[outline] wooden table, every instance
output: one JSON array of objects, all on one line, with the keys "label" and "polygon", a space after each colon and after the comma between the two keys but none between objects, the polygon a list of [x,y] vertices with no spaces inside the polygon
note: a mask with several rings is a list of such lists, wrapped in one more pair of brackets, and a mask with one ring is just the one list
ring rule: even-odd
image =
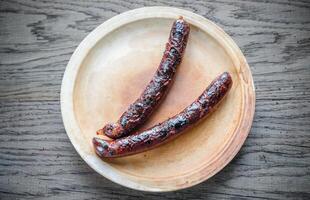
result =
[{"label": "wooden table", "polygon": [[[0,199],[155,199],[310,199],[310,193],[310,1],[233,1],[228,0],[218,1],[168,1],[160,0],[155,2],[131,0],[121,1],[11,1],[0,1]],[[64,130],[60,110],[60,88],[63,74],[67,63],[75,48],[87,34],[104,21],[122,12],[139,7],[156,5],[180,7],[202,15],[218,24],[234,39],[246,56],[252,71],[256,88],[256,112],[251,132],[243,147],[235,159],[219,173],[207,181],[194,187],[179,191],[160,194],[134,191],[115,184],[104,178],[88,167],[73,148]]]}]

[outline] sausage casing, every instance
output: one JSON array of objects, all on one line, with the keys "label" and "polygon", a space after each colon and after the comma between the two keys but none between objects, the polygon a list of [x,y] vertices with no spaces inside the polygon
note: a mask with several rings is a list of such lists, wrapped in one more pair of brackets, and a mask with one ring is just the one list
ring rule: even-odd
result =
[{"label": "sausage casing", "polygon": [[110,123],[106,125],[96,133],[99,134],[104,134],[111,138],[115,139],[129,135],[133,130],[144,123],[148,118],[163,98],[168,90],[171,84],[176,71],[177,67],[180,63],[185,50],[189,34],[190,28],[189,24],[181,17],[174,22],[171,30],[169,40],[167,44],[160,64],[154,76],[140,96],[134,103],[129,106],[116,123]]},{"label": "sausage casing", "polygon": [[179,135],[185,129],[196,123],[209,114],[228,92],[232,84],[232,79],[229,73],[225,72],[215,79],[201,95],[190,105],[178,114],[144,131],[126,137],[111,141],[104,140],[99,138],[93,138],[93,142],[96,154],[102,158],[111,157],[118,157],[130,155],[145,151],[151,149],[172,139]]}]

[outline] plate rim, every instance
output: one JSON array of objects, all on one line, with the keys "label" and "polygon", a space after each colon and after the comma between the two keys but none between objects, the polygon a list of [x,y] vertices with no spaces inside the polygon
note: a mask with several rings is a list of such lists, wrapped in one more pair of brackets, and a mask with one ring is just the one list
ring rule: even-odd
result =
[{"label": "plate rim", "polygon": [[[237,154],[243,145],[251,129],[255,111],[255,90],[254,83],[250,68],[243,54],[240,49],[230,36],[225,33],[220,27],[213,22],[193,12],[178,8],[157,6],[151,7],[144,7],[127,11],[111,18],[104,22],[88,34],[77,47],[71,57],[67,65],[63,76],[60,95],[61,113],[64,126],[70,141],[78,153],[87,164],[98,173],[110,180],[116,183],[129,188],[142,191],[163,192],[173,191],[190,187],[198,184],[208,179],[223,169]],[[193,22],[201,28],[205,26],[211,28],[207,30],[217,41],[221,40],[228,47],[229,55],[233,54],[238,57],[239,64],[233,64],[240,67],[241,73],[239,73],[240,79],[246,82],[248,92],[252,93],[252,98],[248,99],[244,96],[243,101],[249,101],[249,110],[242,114],[247,114],[247,123],[243,122],[243,133],[232,136],[231,140],[234,140],[238,137],[239,141],[234,147],[231,152],[227,153],[227,158],[220,163],[219,167],[201,178],[182,184],[175,184],[171,187],[150,187],[125,178],[118,171],[101,160],[104,164],[105,170],[99,169],[95,163],[99,161],[94,159],[81,151],[76,141],[77,140],[71,132],[75,131],[80,131],[79,126],[75,117],[74,110],[73,96],[76,78],[83,60],[95,45],[110,32],[128,23],[149,18],[175,18],[181,14],[189,23]],[[232,146],[233,141],[230,141],[230,144],[224,150]],[[248,78],[243,77],[243,73],[246,73]],[[244,121],[244,115],[239,122]],[[225,152],[221,152],[221,156]],[[219,159],[214,162],[219,162]]]}]

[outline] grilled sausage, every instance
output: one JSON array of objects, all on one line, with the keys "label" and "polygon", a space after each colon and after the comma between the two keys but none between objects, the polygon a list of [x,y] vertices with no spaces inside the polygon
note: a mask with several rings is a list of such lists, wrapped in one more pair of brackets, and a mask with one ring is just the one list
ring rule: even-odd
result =
[{"label": "grilled sausage", "polygon": [[177,20],[174,23],[171,30],[169,40],[167,44],[160,64],[155,74],[152,79],[138,99],[132,104],[128,108],[122,115],[116,123],[110,123],[106,125],[96,133],[99,134],[104,134],[111,138],[115,139],[129,135],[133,130],[145,122],[148,117],[150,116],[154,109],[164,97],[171,83],[176,71],[177,66],[180,64],[187,43],[190,27],[188,23],[181,17]]},{"label": "grilled sausage", "polygon": [[97,155],[102,158],[111,157],[120,157],[134,154],[148,150],[158,146],[178,136],[183,130],[196,123],[210,113],[220,101],[227,93],[231,87],[232,81],[230,74],[225,72],[214,80],[210,85],[199,97],[199,98],[181,112],[173,117],[146,130],[129,136],[112,141],[109,141],[98,138],[93,138],[93,144]]}]

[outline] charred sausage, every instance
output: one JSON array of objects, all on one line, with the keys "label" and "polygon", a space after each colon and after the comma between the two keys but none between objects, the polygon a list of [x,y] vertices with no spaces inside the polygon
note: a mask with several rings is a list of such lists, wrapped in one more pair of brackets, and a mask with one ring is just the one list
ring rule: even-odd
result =
[{"label": "charred sausage", "polygon": [[185,129],[196,123],[209,114],[228,92],[232,84],[232,79],[229,73],[225,72],[215,79],[203,93],[199,97],[199,98],[181,112],[173,117],[146,130],[117,140],[109,141],[98,138],[93,138],[93,144],[97,155],[102,158],[111,157],[118,157],[130,155],[145,151],[154,148],[176,137]]},{"label": "charred sausage", "polygon": [[115,139],[129,135],[133,130],[145,122],[148,117],[150,116],[154,109],[164,97],[171,83],[176,71],[177,66],[180,64],[187,42],[189,34],[190,28],[189,24],[181,17],[174,22],[171,30],[169,40],[167,44],[160,64],[154,76],[140,96],[134,103],[129,106],[116,123],[110,123],[106,125],[96,133],[99,134],[104,134],[111,138]]}]

